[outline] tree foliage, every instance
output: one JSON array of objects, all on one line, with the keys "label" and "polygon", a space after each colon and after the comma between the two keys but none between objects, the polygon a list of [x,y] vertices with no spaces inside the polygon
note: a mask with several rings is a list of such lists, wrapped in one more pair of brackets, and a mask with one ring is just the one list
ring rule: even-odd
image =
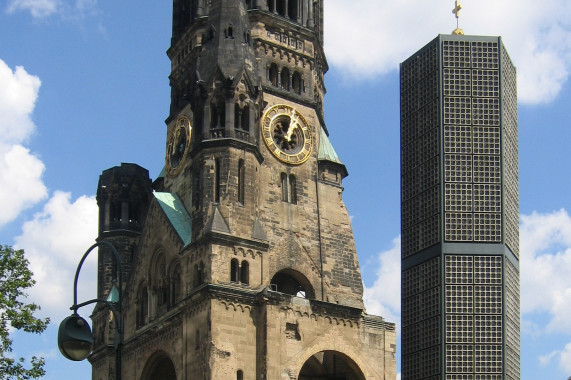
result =
[{"label": "tree foliage", "polygon": [[0,379],[14,379],[23,380],[39,378],[45,374],[43,367],[45,363],[44,358],[31,357],[29,369],[24,358],[13,358],[11,354],[12,350],[12,341],[10,337],[10,330],[15,329],[33,333],[42,333],[46,328],[49,322],[49,318],[43,319],[36,318],[33,314],[41,308],[33,303],[25,303],[26,295],[25,290],[33,286],[35,282],[32,277],[33,273],[28,269],[29,263],[24,256],[24,250],[14,250],[11,246],[0,246]]}]

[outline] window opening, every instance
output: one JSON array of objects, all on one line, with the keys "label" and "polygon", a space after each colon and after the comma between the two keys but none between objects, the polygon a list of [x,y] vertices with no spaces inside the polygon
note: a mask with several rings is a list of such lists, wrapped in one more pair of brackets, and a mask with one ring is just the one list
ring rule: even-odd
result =
[{"label": "window opening", "polygon": [[276,3],[276,9],[277,13],[281,16],[287,17],[286,0],[277,0]]},{"label": "window opening", "polygon": [[242,261],[240,272],[240,282],[244,284],[249,285],[249,264],[246,260]]},{"label": "window opening", "polygon": [[297,21],[299,17],[299,11],[298,0],[289,0],[288,7],[288,13],[291,20],[297,22]]},{"label": "window opening", "polygon": [[243,380],[243,372],[242,370],[238,370],[237,373],[237,377],[236,375],[237,380]]},{"label": "window opening", "polygon": [[296,182],[296,178],[294,175],[290,175],[289,178],[289,186],[290,190],[289,195],[289,202],[293,204],[297,204],[297,195]]},{"label": "window opening", "polygon": [[286,68],[282,68],[281,75],[280,74],[281,83],[281,87],[284,89],[288,91],[290,90],[290,73],[288,69]]},{"label": "window opening", "polygon": [[273,86],[278,87],[278,69],[277,64],[273,63],[270,65],[269,72],[269,78],[270,82]]},{"label": "window opening", "polygon": [[215,165],[214,192],[214,201],[217,203],[221,202],[220,201],[220,182],[221,174],[220,176],[221,171],[220,164],[220,159],[216,157],[215,161]]},{"label": "window opening", "polygon": [[233,282],[239,282],[239,263],[237,259],[232,259],[231,262],[231,276],[230,281]]},{"label": "window opening", "polygon": [[292,87],[294,92],[298,94],[301,94],[303,89],[303,85],[302,78],[300,73],[296,71],[293,75],[292,78]]},{"label": "window opening", "polygon": [[238,202],[243,205],[244,205],[245,201],[245,167],[244,160],[240,158],[238,165]]}]

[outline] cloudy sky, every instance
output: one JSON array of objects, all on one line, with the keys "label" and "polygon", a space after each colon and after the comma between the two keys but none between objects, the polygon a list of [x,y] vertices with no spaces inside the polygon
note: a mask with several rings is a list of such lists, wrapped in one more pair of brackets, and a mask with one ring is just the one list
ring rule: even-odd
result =
[{"label": "cloudy sky", "polygon": [[[46,379],[90,378],[89,364],[69,362],[61,357],[56,346],[57,325],[70,311],[74,270],[84,251],[93,243],[97,230],[97,208],[94,197],[99,173],[124,161],[138,163],[156,177],[163,167],[165,127],[169,101],[169,62],[165,52],[170,42],[171,6],[166,2],[147,2],[144,7],[135,1],[59,0],[8,0],[0,2],[0,231],[0,243],[25,248],[38,284],[28,293],[43,307],[42,313],[54,321],[46,333],[37,337],[17,333],[16,352],[27,357],[38,353],[48,359]],[[464,0],[459,24],[468,34],[501,35],[518,71],[520,150],[521,273],[522,301],[522,379],[565,379],[571,375],[571,237],[571,167],[569,111],[571,103],[571,2],[564,0]],[[400,319],[399,90],[397,65],[440,33],[448,33],[456,27],[451,0],[350,1],[326,0],[326,51],[331,71],[327,74],[326,119],[332,142],[351,174],[345,181],[344,199],[350,211],[366,289],[367,310],[397,323]],[[95,291],[94,254],[81,276],[82,296],[92,298]]]}]

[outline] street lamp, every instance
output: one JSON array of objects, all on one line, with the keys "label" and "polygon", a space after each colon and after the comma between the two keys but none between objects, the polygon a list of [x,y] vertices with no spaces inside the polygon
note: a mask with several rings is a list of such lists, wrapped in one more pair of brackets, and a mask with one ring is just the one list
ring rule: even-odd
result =
[{"label": "street lamp", "polygon": [[[121,324],[122,326],[122,276],[121,261],[118,253],[114,246],[110,243],[105,241],[99,241],[90,247],[83,256],[77,268],[74,281],[74,303],[69,309],[73,311],[72,315],[64,319],[59,327],[58,334],[58,346],[62,355],[71,360],[76,361],[85,360],[93,350],[93,337],[88,322],[77,313],[78,309],[84,306],[95,303],[101,303],[107,306],[113,314],[115,329],[116,371],[115,380],[121,380],[121,351],[123,340]],[[77,284],[80,271],[85,260],[91,251],[95,248],[104,245],[111,249],[115,259],[119,283],[118,290],[114,284],[109,296],[106,300],[102,299],[94,299],[77,304]]]}]

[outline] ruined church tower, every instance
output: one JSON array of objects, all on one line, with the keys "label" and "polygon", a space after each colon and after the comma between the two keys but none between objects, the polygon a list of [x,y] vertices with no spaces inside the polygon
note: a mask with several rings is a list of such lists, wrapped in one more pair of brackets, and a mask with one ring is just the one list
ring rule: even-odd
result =
[{"label": "ruined church tower", "polygon": [[[349,174],[331,144],[323,113],[324,75],[328,68],[323,49],[323,0],[173,0],[172,44],[167,52],[171,62],[171,104],[165,130],[165,159],[163,173],[151,183],[147,171],[131,163],[105,171],[99,181],[100,239],[114,241],[123,258],[124,288],[122,375],[124,380],[251,380],[316,379],[383,380],[396,378],[396,325],[364,311],[363,288],[350,219],[342,199],[343,179]],[[97,308],[93,314],[96,348],[90,357],[94,380],[113,378],[115,364],[112,323],[107,310]],[[111,264],[105,252],[100,251],[99,288],[103,298],[112,286]],[[121,200],[122,212],[108,206],[110,200]]]}]

